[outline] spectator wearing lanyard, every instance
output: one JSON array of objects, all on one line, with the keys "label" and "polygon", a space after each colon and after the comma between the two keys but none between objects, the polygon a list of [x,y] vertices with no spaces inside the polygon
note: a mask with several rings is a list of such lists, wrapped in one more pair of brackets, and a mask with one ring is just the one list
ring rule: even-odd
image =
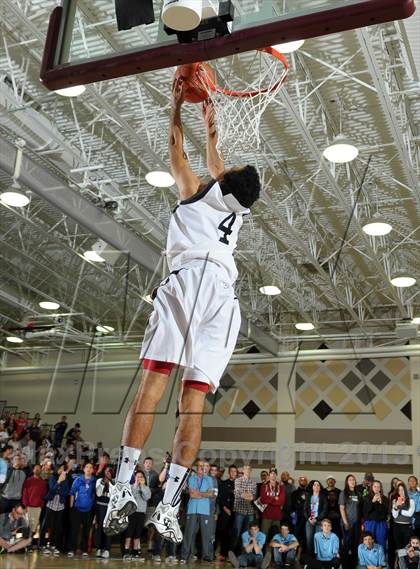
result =
[{"label": "spectator wearing lanyard", "polygon": [[82,557],[88,557],[88,538],[92,523],[94,502],[96,489],[96,479],[93,475],[94,465],[88,462],[84,468],[84,474],[75,480],[72,485],[70,493],[71,523],[72,532],[71,549],[68,553],[68,557],[73,557],[78,547],[79,535],[80,529],[82,529],[81,543]]},{"label": "spectator wearing lanyard", "polygon": [[420,490],[418,484],[418,480],[416,476],[413,475],[408,478],[408,496],[414,501],[415,505],[415,514],[414,512],[412,527],[416,535],[420,535]]},{"label": "spectator wearing lanyard", "polygon": [[310,558],[308,565],[309,569],[337,569],[340,565],[339,548],[340,546],[338,537],[331,531],[331,522],[327,519],[321,520],[321,532],[315,533],[314,540],[315,558]]},{"label": "spectator wearing lanyard", "polygon": [[269,473],[268,480],[260,486],[260,501],[267,506],[262,513],[261,520],[261,529],[264,534],[270,538],[269,533],[273,525],[278,527],[283,515],[282,509],[285,502],[285,486],[277,480],[277,470],[273,467]]},{"label": "spectator wearing lanyard", "polygon": [[210,499],[214,494],[212,477],[204,475],[204,463],[199,461],[197,467],[197,474],[191,475],[188,481],[188,486],[190,498],[188,503],[186,521],[181,552],[181,563],[186,563],[190,557],[195,540],[196,533],[200,528],[202,547],[202,554],[203,560],[210,560],[209,541],[209,533]]},{"label": "spectator wearing lanyard", "polygon": [[360,539],[361,505],[361,500],[356,488],[356,480],[353,474],[348,474],[345,480],[344,490],[341,492],[339,500],[340,512],[342,520],[343,536],[343,565],[344,569],[351,569],[357,565],[357,551]]},{"label": "spectator wearing lanyard", "polygon": [[363,508],[364,528],[366,532],[372,534],[374,540],[377,544],[381,545],[384,551],[386,551],[388,530],[387,520],[388,514],[388,500],[383,494],[382,482],[375,480],[370,487],[367,495],[363,499]]},{"label": "spectator wearing lanyard", "polygon": [[314,534],[321,531],[321,522],[326,516],[328,509],[328,502],[323,490],[321,483],[317,480],[314,480],[309,483],[307,490],[308,498],[305,503],[306,531],[306,541],[307,553],[312,554],[314,553]]},{"label": "spectator wearing lanyard", "polygon": [[358,546],[358,569],[381,569],[387,567],[387,563],[385,558],[384,549],[380,544],[376,544],[372,534],[370,532],[366,532],[363,537],[363,543]]}]

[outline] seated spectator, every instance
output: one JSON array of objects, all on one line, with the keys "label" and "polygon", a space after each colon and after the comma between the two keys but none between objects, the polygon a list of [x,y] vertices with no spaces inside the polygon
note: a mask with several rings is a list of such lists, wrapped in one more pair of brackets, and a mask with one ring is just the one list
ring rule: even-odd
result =
[{"label": "seated spectator", "polygon": [[63,465],[58,468],[57,474],[49,478],[48,483],[49,489],[45,499],[46,503],[46,509],[44,527],[48,531],[50,548],[43,547],[43,553],[50,554],[59,555],[63,547],[63,525],[65,513],[65,505],[67,497],[70,492],[70,486],[65,466]]},{"label": "seated spectator", "polygon": [[66,435],[66,446],[69,446],[70,444],[74,444],[77,442],[83,441],[82,437],[81,436],[81,432],[80,423],[75,423],[75,426],[70,429],[69,430]]},{"label": "seated spectator", "polygon": [[13,446],[7,444],[7,445],[3,446],[0,455],[0,485],[3,485],[5,483],[8,473],[10,460],[13,454]]},{"label": "seated spectator", "polygon": [[414,500],[409,497],[405,484],[401,481],[397,484],[392,504],[393,529],[395,548],[398,549],[402,549],[408,543],[412,533],[412,526],[415,510],[415,505]]},{"label": "seated spectator", "polygon": [[22,490],[26,475],[23,468],[24,464],[20,456],[14,456],[11,468],[8,469],[6,479],[0,493],[0,514],[5,513],[9,513],[15,505],[20,504],[22,497]]},{"label": "seated spectator", "polygon": [[[272,549],[273,559],[274,557],[274,563],[276,567],[289,567],[295,564],[297,549],[299,547],[299,543],[295,536],[290,533],[290,529],[288,523],[282,523],[280,527],[280,533],[275,534],[269,545]],[[271,551],[268,551],[266,555],[271,562]]]},{"label": "seated spectator", "polygon": [[277,470],[273,467],[269,473],[268,480],[260,486],[260,502],[266,506],[261,515],[261,529],[264,534],[269,537],[269,533],[272,527],[276,526],[278,528],[279,523],[282,519],[283,514],[282,509],[285,502],[285,487],[277,479]]},{"label": "seated spectator", "polygon": [[[137,504],[137,508],[135,512],[128,517],[129,525],[124,535],[125,539],[125,545],[123,559],[127,560],[132,559],[139,561],[144,561],[145,559],[141,554],[141,545],[140,541],[142,532],[145,525],[145,520],[147,505],[147,503],[151,496],[151,490],[147,485],[145,476],[143,472],[140,471],[136,473],[134,482],[131,486],[133,496]],[[133,546],[130,550],[131,542],[133,542]]]},{"label": "seated spectator", "polygon": [[400,569],[420,569],[420,539],[416,536],[412,536],[408,545],[404,548],[398,550],[398,556]]},{"label": "seated spectator", "polygon": [[373,536],[370,532],[366,532],[363,537],[363,543],[358,546],[358,569],[380,569],[387,566],[387,564],[383,547],[379,544],[375,543]]},{"label": "seated spectator", "polygon": [[38,464],[33,467],[33,475],[25,479],[22,492],[22,503],[27,509],[30,529],[32,533],[32,535],[35,534],[39,526],[41,511],[44,505],[44,501],[48,488],[47,482],[41,478],[41,466]]},{"label": "seated spectator", "polygon": [[228,558],[235,569],[242,567],[256,567],[259,569],[265,569],[269,566],[270,559],[264,559],[263,550],[266,540],[265,534],[259,530],[258,522],[252,522],[248,531],[246,531],[241,535],[243,550],[238,559],[233,551],[229,551]]},{"label": "seated spectator", "polygon": [[[112,487],[113,472],[109,465],[104,467],[101,473],[99,468],[97,472],[97,477],[100,476],[96,482],[96,504],[95,508],[96,514],[96,528],[95,539],[97,551],[96,552],[96,557],[101,558],[108,559],[110,555],[111,544],[112,540],[111,536],[107,536],[103,530],[103,523],[106,513],[109,501],[110,488]],[[101,456],[101,461],[104,459]]]},{"label": "seated spectator", "polygon": [[72,533],[71,546],[68,556],[73,557],[78,547],[80,529],[82,530],[81,537],[81,548],[83,557],[88,557],[88,540],[93,518],[93,510],[96,488],[96,479],[93,475],[93,465],[89,463],[84,466],[84,474],[75,480],[72,485],[70,492],[71,524]]},{"label": "seated spectator", "polygon": [[387,521],[388,513],[388,500],[383,494],[382,482],[375,480],[370,487],[367,495],[363,499],[363,514],[365,531],[372,534],[373,538],[376,543],[381,545],[384,550],[386,550],[388,529]]},{"label": "seated spectator", "polygon": [[325,518],[328,510],[328,503],[321,484],[318,480],[314,480],[309,483],[307,490],[308,498],[305,504],[306,530],[306,541],[307,551],[310,555],[314,553],[314,534],[321,531],[321,526],[320,522]]},{"label": "seated spectator", "polygon": [[7,553],[14,553],[29,546],[31,542],[30,532],[26,515],[26,508],[21,504],[16,504],[9,513],[0,515],[0,547],[5,549]]},{"label": "seated spectator", "polygon": [[420,489],[418,484],[418,480],[416,476],[413,475],[408,478],[408,489],[407,489],[409,497],[414,501],[415,505],[415,510],[414,514],[412,527],[415,534],[418,535],[420,534]]},{"label": "seated spectator", "polygon": [[332,526],[330,520],[324,518],[321,522],[321,532],[315,533],[314,540],[315,558],[310,558],[308,565],[309,569],[337,569],[341,563],[339,555],[339,551],[340,545],[338,537],[330,530]]}]

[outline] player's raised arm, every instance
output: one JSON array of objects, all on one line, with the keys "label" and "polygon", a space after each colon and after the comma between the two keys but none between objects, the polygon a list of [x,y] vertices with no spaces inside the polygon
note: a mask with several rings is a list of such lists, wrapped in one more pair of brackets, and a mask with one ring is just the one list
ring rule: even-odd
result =
[{"label": "player's raised arm", "polygon": [[220,154],[217,149],[218,136],[215,121],[215,113],[214,106],[210,99],[203,103],[202,110],[202,114],[206,127],[206,140],[207,162],[208,171],[213,178],[218,178],[225,171],[223,158]]},{"label": "player's raised arm", "polygon": [[174,78],[172,87],[171,108],[171,112],[169,134],[169,149],[171,164],[171,171],[178,188],[181,200],[187,199],[196,194],[200,186],[200,179],[193,173],[183,147],[183,134],[181,116],[181,108],[184,101],[184,91],[183,78]]}]

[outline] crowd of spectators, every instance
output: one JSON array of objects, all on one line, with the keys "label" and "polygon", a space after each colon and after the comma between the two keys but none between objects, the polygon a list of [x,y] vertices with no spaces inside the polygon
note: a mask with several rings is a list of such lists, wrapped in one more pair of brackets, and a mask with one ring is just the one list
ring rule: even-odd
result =
[{"label": "crowd of spectators", "polygon": [[[41,427],[39,415],[29,421],[22,412],[18,417],[11,416],[0,422],[0,548],[6,553],[37,551],[41,554],[109,558],[112,551],[127,560],[145,561],[147,556],[153,563],[184,564],[194,560],[229,562],[236,568],[250,566],[266,569],[272,564],[276,567],[288,567],[298,563],[311,569],[344,569],[394,567],[399,565],[400,569],[420,569],[420,492],[417,479],[413,474],[406,482],[394,477],[387,493],[372,473],[366,473],[360,485],[353,474],[346,475],[343,489],[336,488],[336,479],[330,475],[325,481],[311,480],[302,475],[295,482],[288,472],[277,473],[275,466],[262,471],[259,483],[253,478],[251,465],[222,467],[199,459],[183,491],[180,520],[184,535],[183,542],[178,546],[163,540],[145,524],[164,493],[171,458],[168,452],[161,466],[156,470],[150,456],[138,464],[131,480],[137,511],[130,516],[127,531],[113,539],[104,533],[102,527],[115,474],[115,466],[99,442],[94,449],[84,445],[79,423],[70,428],[65,416],[48,433]],[[77,451],[83,448],[82,459]]]}]

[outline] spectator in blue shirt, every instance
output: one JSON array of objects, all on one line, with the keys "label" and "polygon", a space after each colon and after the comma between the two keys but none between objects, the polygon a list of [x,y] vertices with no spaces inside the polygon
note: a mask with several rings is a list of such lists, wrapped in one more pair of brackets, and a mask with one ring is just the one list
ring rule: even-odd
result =
[{"label": "spectator in blue shirt", "polygon": [[232,551],[229,551],[229,560],[235,569],[242,567],[256,567],[259,569],[266,569],[270,563],[270,559],[264,558],[263,554],[263,550],[266,540],[266,535],[260,531],[258,523],[254,522],[249,526],[249,530],[244,532],[241,537],[242,539],[243,551],[238,559]]},{"label": "spectator in blue shirt", "polygon": [[366,532],[363,537],[363,543],[358,546],[358,569],[374,568],[376,569],[380,569],[387,566],[383,547],[379,544],[375,544],[373,536],[370,532]]},{"label": "spectator in blue shirt", "polygon": [[315,534],[314,539],[315,557],[314,559],[310,559],[308,565],[309,569],[338,569],[341,563],[339,555],[339,549],[340,545],[337,535],[331,532],[332,525],[329,519],[323,519],[321,523],[321,532]]},{"label": "spectator in blue shirt", "polygon": [[418,483],[418,480],[416,476],[413,475],[408,478],[408,494],[409,498],[413,500],[415,504],[415,512],[413,518],[412,526],[415,534],[418,535],[420,534],[420,491]]},{"label": "spectator in blue shirt", "polygon": [[199,528],[200,528],[202,546],[202,559],[206,561],[210,561],[211,553],[209,549],[211,526],[209,522],[210,514],[210,497],[214,496],[213,486],[213,482],[212,478],[204,473],[204,465],[203,461],[199,461],[197,465],[197,473],[191,475],[188,481],[188,488],[190,498],[188,502],[185,528],[181,552],[181,563],[183,564],[187,562],[192,552],[192,548],[195,542],[195,538]]},{"label": "spectator in blue shirt", "polygon": [[71,527],[72,531],[71,548],[67,556],[73,557],[77,549],[80,529],[82,529],[81,543],[82,557],[88,557],[88,537],[92,525],[93,511],[96,489],[96,478],[93,474],[94,468],[93,464],[87,463],[83,470],[84,474],[73,481],[70,492],[70,505]]},{"label": "spectator in blue shirt", "polygon": [[[269,544],[274,558],[275,567],[289,567],[295,564],[297,548],[299,547],[299,543],[295,536],[290,533],[290,526],[285,522],[280,525],[280,533],[275,534]],[[270,563],[271,559],[271,550],[267,552],[266,556]]]}]

